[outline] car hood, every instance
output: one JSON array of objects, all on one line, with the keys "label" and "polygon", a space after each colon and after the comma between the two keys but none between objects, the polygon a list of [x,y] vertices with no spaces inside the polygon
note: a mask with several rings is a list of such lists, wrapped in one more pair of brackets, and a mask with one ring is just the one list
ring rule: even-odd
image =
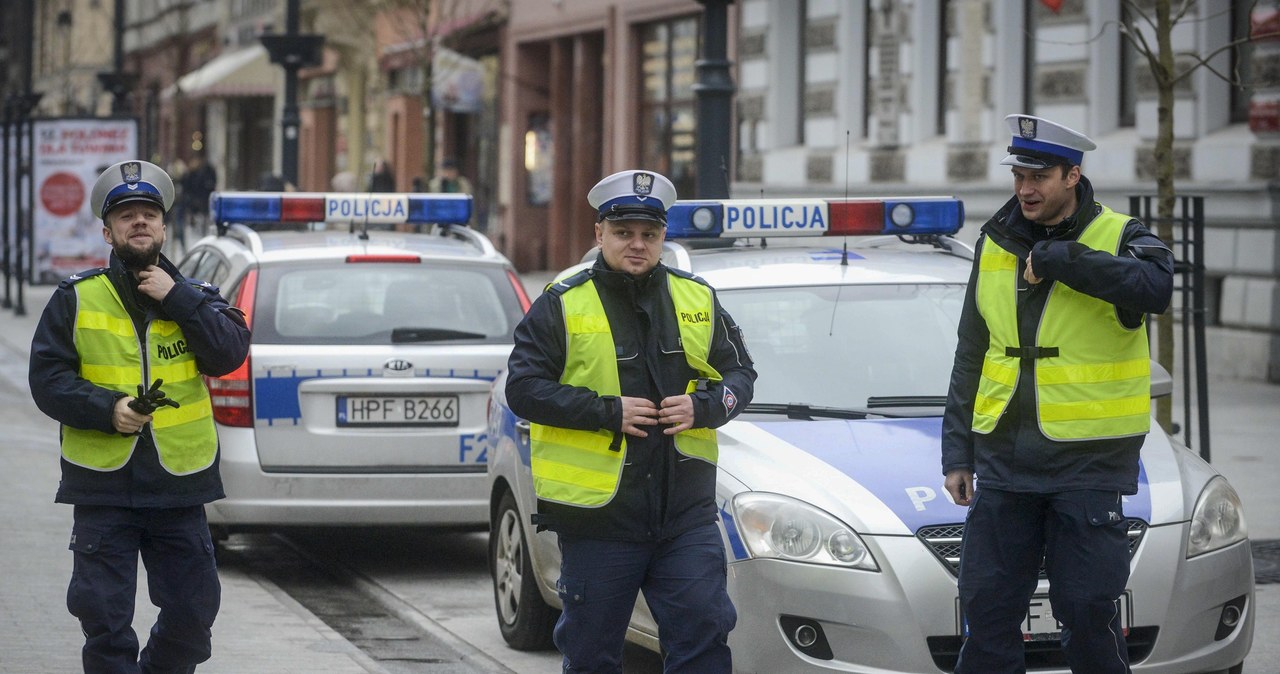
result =
[{"label": "car hood", "polygon": [[[780,493],[809,502],[838,517],[863,534],[914,535],[920,527],[963,522],[966,509],[952,503],[944,488],[940,464],[941,418],[934,417],[913,419],[734,421],[720,428],[720,469],[749,490]],[[1162,433],[1150,434],[1143,449],[1138,493],[1125,497],[1125,514],[1158,525],[1186,519],[1179,458],[1174,453],[1187,451],[1173,447]]]}]

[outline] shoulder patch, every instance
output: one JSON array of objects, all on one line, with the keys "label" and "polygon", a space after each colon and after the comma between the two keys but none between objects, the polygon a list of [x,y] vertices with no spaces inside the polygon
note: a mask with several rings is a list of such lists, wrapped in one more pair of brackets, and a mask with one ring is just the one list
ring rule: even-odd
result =
[{"label": "shoulder patch", "polygon": [[206,281],[200,281],[192,279],[186,279],[187,283],[197,289],[209,294],[219,295],[220,289]]},{"label": "shoulder patch", "polygon": [[545,288],[544,292],[557,296],[562,294],[571,288],[579,286],[585,283],[593,277],[593,270],[589,268],[583,270],[568,277],[551,283]]},{"label": "shoulder patch", "polygon": [[691,272],[673,267],[667,267],[668,273],[709,286],[711,285],[700,277]]},{"label": "shoulder patch", "polygon": [[60,282],[59,287],[65,288],[70,287],[83,280],[106,273],[109,268],[103,267],[97,268],[76,273]]}]

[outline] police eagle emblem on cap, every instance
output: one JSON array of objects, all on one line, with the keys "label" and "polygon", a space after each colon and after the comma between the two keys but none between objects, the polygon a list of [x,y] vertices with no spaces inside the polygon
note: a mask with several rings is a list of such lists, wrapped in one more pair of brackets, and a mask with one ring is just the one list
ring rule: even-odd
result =
[{"label": "police eagle emblem on cap", "polygon": [[1025,139],[1032,139],[1036,138],[1037,132],[1037,120],[1029,117],[1021,117],[1019,120],[1019,128],[1020,136]]},{"label": "police eagle emblem on cap", "polygon": [[640,172],[636,172],[633,177],[633,192],[638,195],[649,195],[652,190],[654,178],[652,174]]},{"label": "police eagle emblem on cap", "polygon": [[141,180],[141,164],[138,162],[125,162],[120,165],[120,171],[124,182],[131,185],[135,184]]}]

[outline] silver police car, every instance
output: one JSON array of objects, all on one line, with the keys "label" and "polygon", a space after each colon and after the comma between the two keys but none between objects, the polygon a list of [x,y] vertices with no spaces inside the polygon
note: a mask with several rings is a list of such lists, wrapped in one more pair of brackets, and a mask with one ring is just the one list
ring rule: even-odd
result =
[{"label": "silver police car", "polygon": [[[721,447],[717,491],[724,542],[729,557],[728,582],[739,620],[729,639],[738,672],[844,671],[934,673],[953,669],[965,632],[957,598],[959,548],[966,510],[952,503],[943,489],[939,462],[941,419],[973,250],[951,237],[963,221],[962,204],[946,197],[876,200],[748,200],[680,202],[671,210],[664,263],[694,272],[717,288],[720,301],[743,328],[759,374],[754,400],[741,416],[719,429]],[[1134,672],[1239,672],[1252,642],[1254,619],[1252,562],[1240,500],[1225,479],[1196,455],[1157,430],[1144,443],[1139,491],[1127,499],[1132,573],[1121,603]],[[555,590],[559,561],[553,533],[534,530],[528,425],[507,408],[502,378],[494,386],[489,413],[490,560],[499,629],[512,648],[545,648],[559,608]],[[1047,603],[1048,581],[1042,578],[1023,623],[1029,670],[1068,672],[1058,644],[1061,629]],[[657,629],[641,598],[633,615],[629,639],[657,649]],[[1153,395],[1169,395],[1171,384],[1166,373],[1153,384]]]},{"label": "silver police car", "polygon": [[485,477],[485,407],[490,384],[505,364],[513,344],[512,332],[530,303],[510,262],[481,234],[461,225],[470,216],[471,198],[466,195],[259,193],[214,193],[210,211],[219,233],[194,243],[178,267],[186,274],[218,284],[231,302],[245,311],[253,333],[250,355],[239,371],[208,381],[221,445],[221,471],[228,497],[208,505],[208,518],[214,531],[286,525],[408,525],[484,527],[488,519]]}]

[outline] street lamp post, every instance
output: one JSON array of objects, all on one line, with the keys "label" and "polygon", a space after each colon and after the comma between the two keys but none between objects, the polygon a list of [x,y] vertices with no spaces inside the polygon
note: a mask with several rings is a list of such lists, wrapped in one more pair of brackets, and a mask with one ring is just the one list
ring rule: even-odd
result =
[{"label": "street lamp post", "polygon": [[114,35],[113,54],[113,70],[96,73],[104,90],[112,93],[112,115],[121,116],[130,113],[128,97],[137,78],[136,74],[124,72],[125,1],[126,0],[115,0],[113,24]]},{"label": "street lamp post", "polygon": [[0,206],[0,236],[2,236],[4,273],[5,277],[2,307],[7,309],[12,307],[11,290],[12,270],[10,264],[10,243],[11,217],[10,202],[17,189],[12,181],[11,162],[12,158],[11,151],[10,138],[16,103],[15,95],[10,94],[5,97],[3,107],[3,154],[1,171],[3,189],[0,189],[0,198],[3,202]]},{"label": "street lamp post", "polygon": [[269,34],[259,37],[260,41],[268,51],[271,61],[285,68],[285,98],[282,113],[282,138],[281,153],[283,178],[290,184],[298,185],[298,143],[300,120],[297,103],[297,74],[299,69],[320,64],[322,60],[323,35],[298,34],[299,12],[299,0],[288,0],[286,8],[286,32],[282,34]]},{"label": "street lamp post", "polygon": [[735,91],[731,73],[731,63],[727,58],[727,6],[733,0],[698,0],[704,5],[702,51],[701,57],[696,63],[697,81],[693,86],[696,98],[696,171],[698,198],[729,198],[729,177],[728,164],[732,155],[731,146],[732,97]]},{"label": "street lamp post", "polygon": [[[30,221],[33,216],[32,156],[30,140],[31,114],[44,94],[37,92],[29,92],[17,98],[16,148],[15,157],[16,172],[14,184],[17,207],[15,272],[16,286],[16,297],[13,308],[15,316],[24,316],[26,312],[23,296],[23,285],[27,272],[24,265],[24,252],[29,243]],[[21,190],[24,176],[26,180],[26,190]],[[27,142],[24,149],[24,125]],[[25,197],[26,210],[22,209]]]}]

